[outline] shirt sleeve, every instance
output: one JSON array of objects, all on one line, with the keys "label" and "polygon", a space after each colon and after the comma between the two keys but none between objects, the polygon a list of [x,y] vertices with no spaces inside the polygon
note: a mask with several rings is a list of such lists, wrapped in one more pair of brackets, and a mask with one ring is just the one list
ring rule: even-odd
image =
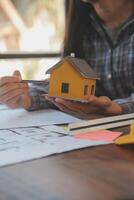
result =
[{"label": "shirt sleeve", "polygon": [[30,108],[26,110],[31,111],[42,109],[49,108],[56,108],[52,103],[46,100],[45,99],[43,95],[44,94],[48,94],[48,90],[49,80],[47,80],[43,83],[41,84],[33,83],[35,84],[30,84],[29,87],[29,94],[31,98],[32,102],[32,104]]},{"label": "shirt sleeve", "polygon": [[112,100],[116,103],[119,104],[122,108],[123,114],[133,113],[134,111],[134,93],[132,93],[131,96],[127,97],[129,98],[118,99]]}]

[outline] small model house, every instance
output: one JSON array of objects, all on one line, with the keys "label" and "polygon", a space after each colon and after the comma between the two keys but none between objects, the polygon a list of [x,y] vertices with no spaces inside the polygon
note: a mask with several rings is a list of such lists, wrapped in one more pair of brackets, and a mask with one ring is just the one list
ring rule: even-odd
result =
[{"label": "small model house", "polygon": [[76,58],[71,56],[67,56],[51,68],[45,73],[50,74],[50,79],[49,90],[48,95],[52,97],[58,97],[73,100],[80,101],[84,101],[86,102],[90,95],[94,95],[95,93],[96,83],[96,79],[100,79],[85,60]]}]

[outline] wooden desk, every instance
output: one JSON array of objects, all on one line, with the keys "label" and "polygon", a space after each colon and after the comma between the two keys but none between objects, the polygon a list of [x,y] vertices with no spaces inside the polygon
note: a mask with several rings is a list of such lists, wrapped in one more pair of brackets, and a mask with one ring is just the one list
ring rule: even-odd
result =
[{"label": "wooden desk", "polygon": [[89,148],[53,156],[38,160],[30,162],[23,163],[8,167],[0,168],[0,200],[134,200],[134,147],[118,147],[112,144],[104,146]]}]

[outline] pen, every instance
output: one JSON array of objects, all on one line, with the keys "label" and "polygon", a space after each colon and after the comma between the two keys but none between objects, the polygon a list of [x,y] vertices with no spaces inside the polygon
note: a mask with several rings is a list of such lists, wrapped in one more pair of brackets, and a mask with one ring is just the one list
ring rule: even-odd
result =
[{"label": "pen", "polygon": [[45,80],[22,80],[21,83],[45,83],[47,81]]}]

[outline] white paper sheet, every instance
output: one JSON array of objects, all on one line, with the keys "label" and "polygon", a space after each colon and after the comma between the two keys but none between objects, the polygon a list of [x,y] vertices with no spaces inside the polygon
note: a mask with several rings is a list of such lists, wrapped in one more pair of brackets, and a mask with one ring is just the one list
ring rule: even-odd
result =
[{"label": "white paper sheet", "polygon": [[75,122],[79,121],[80,120],[76,118],[62,112],[50,109],[46,109],[38,111],[35,111],[29,112],[22,109],[11,110],[11,109],[0,110],[0,129],[12,128],[23,127],[38,126],[42,125],[61,124]]},{"label": "white paper sheet", "polygon": [[[100,141],[92,141],[76,139],[63,129],[63,131],[61,127],[59,128],[53,125],[54,126],[46,126],[21,128],[17,128],[5,130],[0,130],[0,166],[4,166],[7,165],[35,159],[45,157],[53,154],[57,154],[73,150],[87,147],[100,145],[109,144],[108,142]],[[59,129],[59,134],[58,132]]]},{"label": "white paper sheet", "polygon": [[0,104],[0,111],[3,110],[7,110],[8,108],[6,105]]}]

